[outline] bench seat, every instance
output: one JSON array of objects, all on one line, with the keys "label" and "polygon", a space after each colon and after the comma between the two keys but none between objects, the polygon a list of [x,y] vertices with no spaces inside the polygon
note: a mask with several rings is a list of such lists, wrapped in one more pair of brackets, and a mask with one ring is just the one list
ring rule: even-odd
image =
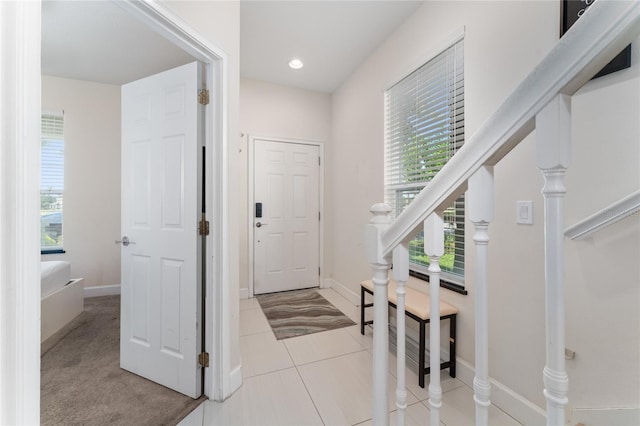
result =
[{"label": "bench seat", "polygon": [[[430,373],[430,367],[425,365],[425,344],[426,325],[430,320],[430,297],[426,294],[409,287],[405,286],[405,314],[419,323],[420,328],[419,335],[419,354],[418,369],[419,385],[424,389],[424,377]],[[449,368],[449,373],[451,377],[455,377],[456,371],[455,365],[456,341],[456,321],[458,309],[452,305],[440,300],[440,319],[444,320],[448,319],[450,327],[450,337],[449,341],[450,347],[450,356],[448,361],[441,363],[440,369],[445,369]],[[373,324],[373,320],[365,321],[365,308],[373,307],[373,303],[365,303],[365,293],[374,294],[374,286],[371,280],[366,280],[361,282],[361,332],[364,336],[364,327],[369,324]],[[390,306],[397,309],[397,293],[396,295],[397,283],[390,279],[388,286],[388,297]]]}]

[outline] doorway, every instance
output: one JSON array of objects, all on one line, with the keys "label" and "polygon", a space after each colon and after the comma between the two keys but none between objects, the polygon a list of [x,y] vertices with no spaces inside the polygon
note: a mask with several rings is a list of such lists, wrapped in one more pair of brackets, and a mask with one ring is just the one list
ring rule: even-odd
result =
[{"label": "doorway", "polygon": [[250,296],[268,293],[306,288],[319,287],[322,282],[322,193],[323,189],[322,144],[318,142],[261,137],[250,137],[250,164],[249,189],[251,210],[249,214],[250,261]]},{"label": "doorway", "polygon": [[[12,393],[2,392],[3,419],[10,423],[37,423],[39,416],[39,315],[40,291],[37,277],[39,252],[37,200],[39,167],[37,163],[39,149],[40,85],[40,39],[41,11],[39,2],[18,2],[2,6],[2,36],[7,35],[7,49],[1,50],[2,60],[16,65],[9,69],[2,84],[3,94],[3,118],[7,129],[16,129],[15,138],[7,138],[8,145],[6,149],[15,156],[3,159],[3,171],[7,179],[17,183],[1,193],[10,199],[18,193],[20,202],[13,203],[2,218],[3,230],[13,224],[14,232],[5,240],[7,245],[14,244],[15,261],[8,261],[5,275],[16,280],[7,280],[9,287],[3,306],[18,306],[11,310],[2,310],[1,318],[7,332],[3,334],[4,347],[16,348],[13,357],[0,357],[0,371],[3,383],[13,389]],[[230,361],[232,349],[230,331],[230,285],[226,279],[229,275],[229,239],[224,231],[229,229],[228,198],[228,140],[226,136],[227,85],[224,73],[227,65],[226,55],[184,24],[181,18],[160,4],[141,2],[118,4],[143,23],[167,37],[207,65],[207,85],[220,96],[212,98],[212,109],[206,114],[208,174],[211,184],[207,186],[212,214],[218,220],[212,224],[211,237],[207,244],[207,291],[209,295],[205,306],[212,326],[208,328],[206,339],[207,349],[216,361],[206,373],[207,385],[204,390],[210,398],[221,400],[232,393],[242,382],[232,376]],[[13,188],[19,188],[20,192],[13,192]],[[15,216],[21,220],[11,222]]]}]

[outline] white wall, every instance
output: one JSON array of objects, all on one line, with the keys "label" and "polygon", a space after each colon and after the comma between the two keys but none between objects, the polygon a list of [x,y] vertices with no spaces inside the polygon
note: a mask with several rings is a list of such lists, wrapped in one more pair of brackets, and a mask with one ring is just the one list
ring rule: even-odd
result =
[{"label": "white wall", "polygon": [[113,242],[120,237],[120,87],[116,86],[47,76],[42,76],[42,108],[64,109],[65,169],[64,218],[64,254],[53,254],[41,255],[42,260],[65,260],[70,262],[72,277],[85,277],[85,287],[112,285],[120,284],[120,247]]},{"label": "white wall", "polygon": [[[328,171],[332,156],[331,135],[331,98],[328,94],[287,87],[249,79],[242,79],[240,85],[240,129],[244,135],[238,155],[240,167],[238,175],[240,190],[240,280],[241,294],[248,294],[248,271],[249,267],[248,248],[248,184],[247,179],[248,169],[247,144],[250,136],[277,137],[293,139],[318,141],[324,143],[325,167]],[[331,186],[332,178],[330,173],[325,173],[325,230],[331,229],[331,215],[332,207]],[[332,234],[325,232],[325,261],[322,267],[325,277],[329,277],[332,269],[331,264],[332,256],[330,251]]]},{"label": "white wall", "polygon": [[[362,246],[362,226],[369,220],[369,206],[383,200],[383,89],[424,61],[426,55],[457,29],[465,26],[465,114],[467,135],[472,135],[558,40],[559,2],[427,2],[361,65],[357,71],[334,93],[332,98],[333,158],[328,174],[341,185],[333,186],[333,244],[332,248],[334,280],[356,292],[360,280],[370,277]],[[640,228],[637,214],[581,243],[567,241],[567,346],[576,351],[576,359],[567,363],[570,379],[570,407],[639,406],[640,319],[638,311],[640,272]],[[539,406],[544,407],[542,372],[545,362],[544,292],[542,203],[542,177],[535,165],[535,135],[531,135],[496,166],[496,220],[490,228],[490,375]],[[567,226],[639,188],[639,93],[638,40],[635,44],[633,68],[591,82],[574,97],[574,165],[567,175]],[[467,297],[443,289],[442,298],[459,307],[458,356],[473,365],[474,361],[474,302],[472,225],[467,222],[466,279]],[[534,226],[515,225],[515,201],[531,199],[534,203]],[[412,284],[426,289],[420,282]]]}]

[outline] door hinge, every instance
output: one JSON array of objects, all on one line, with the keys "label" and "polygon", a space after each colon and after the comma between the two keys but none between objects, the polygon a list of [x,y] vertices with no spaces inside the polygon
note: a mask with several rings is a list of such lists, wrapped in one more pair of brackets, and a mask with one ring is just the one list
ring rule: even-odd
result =
[{"label": "door hinge", "polygon": [[321,269],[319,266],[318,271],[318,275],[321,276]]},{"label": "door hinge", "polygon": [[321,163],[321,157],[318,157],[318,164],[320,167]]},{"label": "door hinge", "polygon": [[209,353],[205,352],[203,352],[198,355],[198,362],[200,366],[205,368],[208,367],[209,367]]},{"label": "door hinge", "polygon": [[210,230],[209,221],[205,220],[206,219],[202,219],[199,223],[198,231],[200,236],[208,236],[210,232]]},{"label": "door hinge", "polygon": [[198,102],[202,105],[208,105],[209,103],[209,90],[207,89],[200,89],[198,92]]},{"label": "door hinge", "polygon": [[318,216],[319,222],[321,219],[321,211],[320,213],[319,211]]}]

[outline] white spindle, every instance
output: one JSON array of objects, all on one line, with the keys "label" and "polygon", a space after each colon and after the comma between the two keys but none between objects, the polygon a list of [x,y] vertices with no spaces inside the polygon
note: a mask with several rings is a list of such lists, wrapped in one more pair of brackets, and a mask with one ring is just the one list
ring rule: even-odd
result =
[{"label": "white spindle", "polygon": [[563,234],[564,196],[565,192],[564,175],[571,159],[571,97],[566,95],[557,95],[536,117],[537,164],[543,174],[545,183],[542,191],[544,199],[545,266],[546,314],[546,365],[543,372],[544,394],[547,401],[547,424],[563,426],[565,422],[565,408],[568,403],[568,377],[565,370],[565,327]]},{"label": "white spindle", "polygon": [[381,234],[388,226],[390,222],[389,214],[391,210],[387,204],[374,204],[370,210],[373,216],[365,229],[365,246],[368,260],[373,272],[374,296],[373,351],[373,425],[382,426],[389,425],[388,396],[388,282],[389,260],[382,255]]},{"label": "white spindle", "polygon": [[397,377],[396,396],[397,418],[397,426],[403,426],[405,423],[405,410],[407,406],[407,394],[405,382],[405,367],[406,363],[405,352],[405,293],[406,295],[405,285],[409,276],[409,256],[408,245],[402,244],[394,248],[393,257],[393,274],[394,278],[397,282],[397,306],[396,315],[397,349],[396,353],[397,359]]},{"label": "white spindle", "polygon": [[430,311],[430,370],[429,401],[431,416],[431,425],[440,425],[440,409],[442,405],[442,391],[440,381],[440,298],[439,294],[440,286],[440,273],[441,271],[439,263],[441,257],[444,253],[444,225],[442,213],[437,212],[430,215],[424,222],[424,250],[429,259],[430,264],[428,270],[430,274],[430,298],[431,302]]},{"label": "white spindle", "polygon": [[474,398],[476,405],[476,426],[488,426],[488,415],[490,404],[490,394],[491,390],[488,371],[488,279],[487,275],[488,257],[488,247],[489,239],[488,228],[494,217],[494,190],[493,167],[483,166],[470,178],[468,184],[467,199],[469,203],[469,217],[475,228],[474,240],[476,248],[475,271],[475,359]]}]

